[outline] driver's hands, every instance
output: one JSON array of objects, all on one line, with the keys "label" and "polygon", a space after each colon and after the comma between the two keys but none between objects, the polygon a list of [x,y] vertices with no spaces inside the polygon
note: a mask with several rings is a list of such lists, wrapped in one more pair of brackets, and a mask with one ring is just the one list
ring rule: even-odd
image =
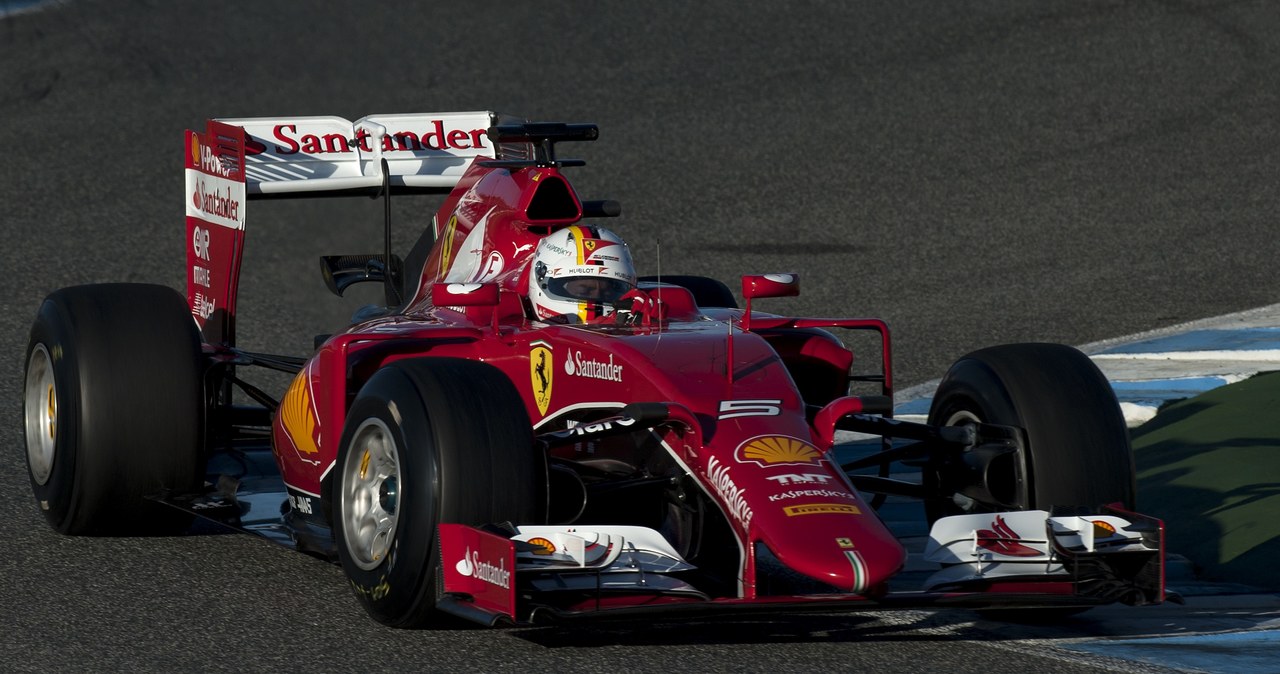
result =
[{"label": "driver's hands", "polygon": [[620,326],[647,326],[653,322],[662,320],[662,305],[647,293],[637,289],[632,289],[614,303],[614,311],[615,323]]}]

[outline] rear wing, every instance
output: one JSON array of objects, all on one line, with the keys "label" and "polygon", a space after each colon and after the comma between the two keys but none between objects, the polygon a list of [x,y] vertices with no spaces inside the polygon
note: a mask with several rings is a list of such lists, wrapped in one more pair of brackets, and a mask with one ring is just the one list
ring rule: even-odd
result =
[{"label": "rear wing", "polygon": [[[371,115],[353,122],[340,117],[248,118],[220,119],[221,123],[242,128],[245,134],[245,168],[247,197],[306,196],[376,193],[383,184],[381,165],[385,159],[393,192],[446,193],[455,185],[474,157],[500,154],[485,133],[492,126],[515,119],[485,111],[479,112],[390,114]],[[504,154],[522,154],[515,145],[503,145]]]},{"label": "rear wing", "polygon": [[386,183],[391,194],[448,194],[477,156],[516,161],[532,158],[534,149],[528,141],[495,143],[486,135],[489,127],[525,121],[521,118],[485,111],[448,113],[377,114],[353,121],[331,116],[240,118],[209,120],[203,133],[187,130],[185,140],[186,155],[187,297],[193,317],[210,345],[234,345],[235,304],[244,238],[246,201],[263,198],[378,195]]}]

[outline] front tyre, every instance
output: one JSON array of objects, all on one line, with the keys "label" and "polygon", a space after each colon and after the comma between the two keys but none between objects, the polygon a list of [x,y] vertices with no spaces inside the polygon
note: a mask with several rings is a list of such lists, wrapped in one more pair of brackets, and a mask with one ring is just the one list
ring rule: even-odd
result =
[{"label": "front tyre", "polygon": [[340,561],[359,600],[374,619],[392,627],[429,627],[444,618],[434,607],[441,596],[437,526],[441,523],[479,524],[509,522],[516,524],[544,523],[546,515],[547,477],[545,460],[534,444],[532,429],[520,395],[505,374],[483,363],[449,358],[424,358],[393,363],[376,372],[361,390],[347,415],[330,492],[334,532]]},{"label": "front tyre", "polygon": [[[987,485],[987,492],[1004,495],[1003,502],[1017,504],[1019,509],[1050,509],[1056,506],[1093,508],[1118,501],[1132,510],[1136,494],[1135,469],[1127,426],[1110,384],[1094,363],[1076,348],[1055,344],[1030,343],[995,346],[970,353],[956,362],[941,382],[933,400],[927,421],[932,425],[958,425],[981,422],[1019,427],[1025,432],[1021,467],[1009,463],[989,473],[1004,483]],[[1000,504],[971,502],[959,495],[973,474],[957,463],[928,465],[923,476],[931,498],[925,503],[930,522],[947,515],[1011,509]]]},{"label": "front tyre", "polygon": [[68,288],[54,292],[43,301],[30,333],[24,389],[24,417],[29,475],[35,498],[50,525],[61,533],[76,535],[134,535],[177,532],[186,527],[189,518],[148,498],[165,492],[190,493],[202,485],[203,363],[199,336],[184,298],[169,287],[142,284],[103,284]]}]

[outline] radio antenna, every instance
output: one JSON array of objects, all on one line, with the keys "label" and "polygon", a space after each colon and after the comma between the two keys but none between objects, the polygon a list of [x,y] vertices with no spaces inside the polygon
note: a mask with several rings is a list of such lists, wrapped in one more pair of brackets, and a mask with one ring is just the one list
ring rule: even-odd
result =
[{"label": "radio antenna", "polygon": [[661,244],[660,239],[656,239],[656,254],[657,276],[657,280],[659,284],[659,297],[660,299],[662,277],[661,270]]},{"label": "radio antenna", "polygon": [[[662,304],[662,285],[661,262],[661,243],[660,238],[655,239],[656,255],[656,268],[658,285],[657,292],[657,305],[659,308]],[[659,321],[658,338],[660,341],[661,331],[661,321]],[[655,310],[658,310],[655,306]]]}]

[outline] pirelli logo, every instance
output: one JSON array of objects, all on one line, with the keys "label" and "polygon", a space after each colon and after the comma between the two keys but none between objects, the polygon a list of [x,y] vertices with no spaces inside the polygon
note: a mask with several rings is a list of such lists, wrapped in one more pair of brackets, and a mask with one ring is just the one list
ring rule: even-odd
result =
[{"label": "pirelli logo", "polygon": [[846,504],[833,504],[822,503],[818,504],[811,504],[788,506],[783,508],[784,513],[788,516],[794,516],[818,514],[847,514],[860,515],[861,511],[857,506]]}]

